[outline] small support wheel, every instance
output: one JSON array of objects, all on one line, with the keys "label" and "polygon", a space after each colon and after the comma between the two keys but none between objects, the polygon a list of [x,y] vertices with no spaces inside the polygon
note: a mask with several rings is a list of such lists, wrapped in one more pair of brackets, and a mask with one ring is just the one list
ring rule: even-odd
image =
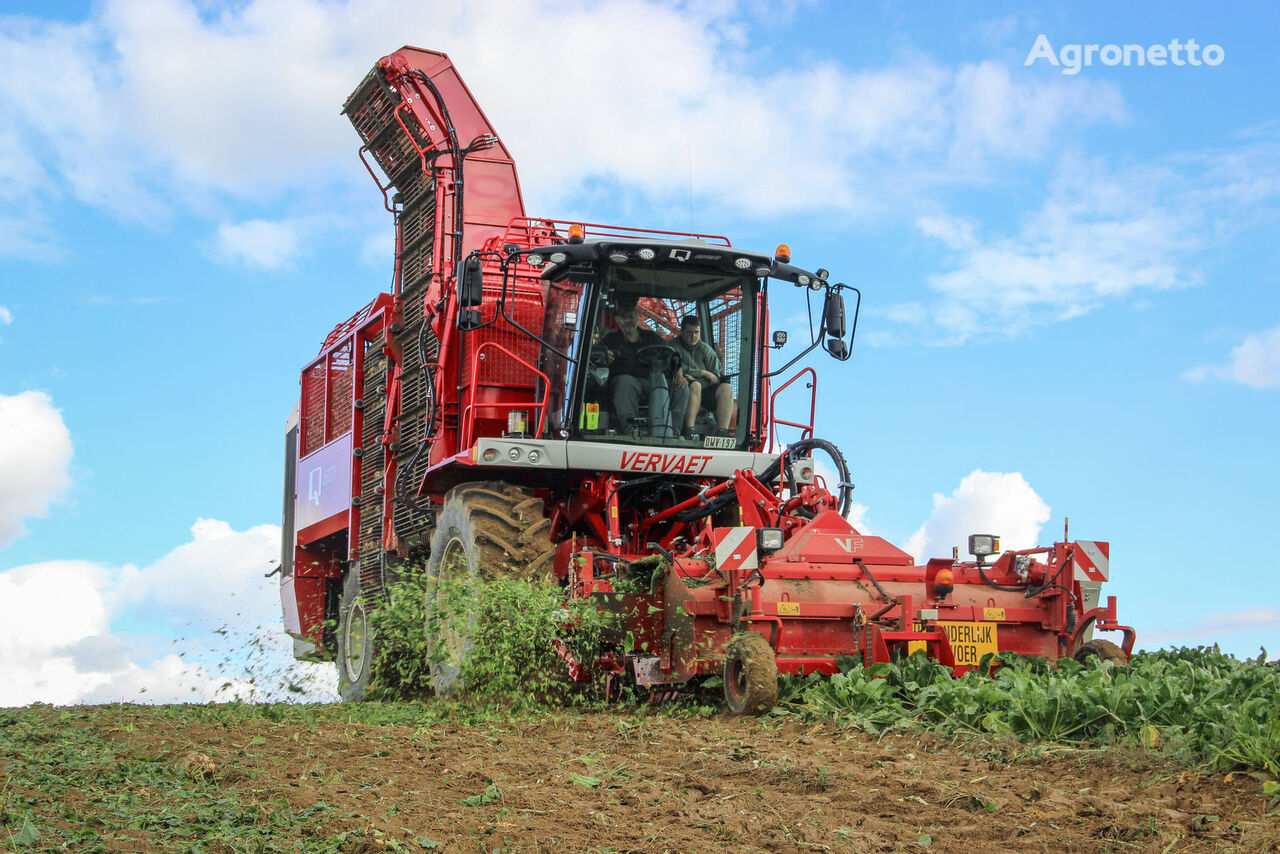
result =
[{"label": "small support wheel", "polygon": [[360,586],[360,568],[357,562],[348,569],[340,600],[337,633],[337,660],[339,679],[339,694],[345,702],[357,702],[366,699],[369,694],[375,645],[369,615],[367,598]]},{"label": "small support wheel", "polygon": [[1116,666],[1126,666],[1129,662],[1128,657],[1119,646],[1109,641],[1097,639],[1085,642],[1078,648],[1073,657],[1077,661],[1083,664],[1087,664],[1089,658],[1094,657],[1111,662]]},{"label": "small support wheel", "polygon": [[765,637],[757,632],[747,631],[735,635],[728,645],[723,671],[723,689],[727,708],[731,715],[763,715],[773,708],[777,698],[778,688],[778,673],[775,653]]}]

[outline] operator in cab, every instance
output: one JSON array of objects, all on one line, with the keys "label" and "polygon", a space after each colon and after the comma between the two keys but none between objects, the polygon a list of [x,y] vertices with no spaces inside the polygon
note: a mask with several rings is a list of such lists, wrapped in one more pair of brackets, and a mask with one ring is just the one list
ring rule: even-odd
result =
[{"label": "operator in cab", "polygon": [[614,413],[622,430],[631,430],[640,415],[640,401],[643,394],[648,402],[649,436],[656,439],[673,439],[678,435],[674,426],[682,422],[689,399],[689,383],[678,369],[668,377],[672,360],[672,346],[652,330],[640,324],[638,309],[634,303],[621,305],[616,316],[617,329],[603,336],[601,343],[606,352]]},{"label": "operator in cab", "polygon": [[718,435],[729,435],[729,427],[734,405],[731,383],[722,380],[723,369],[721,359],[712,347],[701,338],[701,323],[696,315],[687,315],[682,320],[679,334],[671,342],[681,359],[681,374],[689,388],[689,399],[681,434],[685,438],[690,438],[700,407],[705,406],[714,411]]}]

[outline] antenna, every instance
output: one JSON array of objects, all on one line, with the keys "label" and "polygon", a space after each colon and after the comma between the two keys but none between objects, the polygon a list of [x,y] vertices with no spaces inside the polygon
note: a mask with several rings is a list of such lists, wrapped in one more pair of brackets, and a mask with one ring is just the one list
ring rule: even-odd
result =
[{"label": "antenna", "polygon": [[688,179],[689,229],[690,233],[694,231],[694,212],[693,189],[692,148],[691,139],[687,139]]}]

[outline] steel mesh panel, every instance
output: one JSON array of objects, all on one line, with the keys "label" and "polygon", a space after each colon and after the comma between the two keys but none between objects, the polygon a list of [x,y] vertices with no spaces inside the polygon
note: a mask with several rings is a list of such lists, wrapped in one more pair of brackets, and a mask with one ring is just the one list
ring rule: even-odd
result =
[{"label": "steel mesh panel", "polygon": [[323,361],[304,371],[302,382],[302,416],[304,428],[302,434],[303,441],[301,455],[305,456],[317,449],[324,443],[325,380],[325,367]]},{"label": "steel mesh panel", "polygon": [[385,392],[378,390],[386,386],[389,361],[382,352],[383,337],[380,332],[367,346],[364,359],[362,399],[364,403],[362,435],[360,441],[363,452],[361,463],[361,491],[359,551],[363,566],[380,560],[382,532],[382,497],[376,490],[381,484],[385,469],[384,448],[381,442],[385,410]]},{"label": "steel mesh panel", "polygon": [[402,256],[418,247],[421,242],[431,240],[435,232],[435,203],[434,196],[428,196],[419,203],[405,204],[400,216]]},{"label": "steel mesh panel", "polygon": [[409,543],[422,542],[427,528],[427,517],[410,506],[410,502],[425,504],[425,499],[417,499],[414,494],[429,465],[427,429],[429,420],[437,417],[430,410],[428,375],[439,358],[439,343],[429,326],[425,328],[419,312],[417,322],[402,335],[402,381],[400,410],[398,414],[399,444],[396,459],[399,469],[396,478],[396,500],[393,513],[393,524],[398,535]]},{"label": "steel mesh panel", "polygon": [[713,323],[714,346],[721,357],[724,368],[724,373],[733,375],[730,381],[735,400],[739,391],[740,363],[742,344],[742,334],[741,325],[742,317],[741,304],[737,303],[726,313],[720,315]]},{"label": "steel mesh panel", "polygon": [[399,176],[397,188],[401,195],[401,203],[406,210],[421,203],[435,205],[435,182],[434,178],[418,169],[406,171],[403,176]]},{"label": "steel mesh panel", "polygon": [[671,299],[642,298],[638,303],[638,307],[646,324],[664,338],[671,338],[679,333],[682,320],[685,316],[697,313],[697,303]]},{"label": "steel mesh panel", "polygon": [[434,192],[434,180],[420,172],[415,172],[401,186],[401,198],[402,208],[398,221],[400,232],[399,257],[401,264],[400,272],[403,291],[406,295],[428,283],[433,272],[436,222],[436,198]]},{"label": "steel mesh panel", "polygon": [[422,287],[429,281],[433,271],[433,241],[425,241],[418,248],[411,250],[403,256],[401,271],[403,293]]},{"label": "steel mesh panel", "polygon": [[385,126],[387,117],[395,105],[395,98],[382,79],[383,72],[375,67],[366,76],[344,105],[344,111],[364,142],[370,142]]},{"label": "steel mesh panel", "polygon": [[353,344],[349,341],[331,353],[328,359],[328,404],[329,408],[326,441],[331,441],[352,429]]},{"label": "steel mesh panel", "polygon": [[394,178],[411,165],[421,161],[414,142],[423,147],[427,146],[426,137],[420,125],[409,110],[403,110],[398,114],[414,139],[406,136],[397,119],[395,109],[401,102],[400,95],[386,84],[381,69],[374,68],[349,100],[344,111],[380,167],[389,178]]},{"label": "steel mesh panel", "polygon": [[[479,385],[534,388],[537,380],[528,369],[509,357],[490,348],[480,366],[476,378]],[[471,336],[476,348],[491,341],[531,364],[536,365],[540,347],[539,343],[511,325],[500,316],[498,321]],[[541,332],[543,309],[541,293],[518,292],[514,296],[508,295],[507,314],[522,326],[536,334]],[[496,303],[501,287],[486,284],[483,316],[486,321],[497,315]],[[470,381],[474,351],[469,347],[464,353],[463,368],[464,382]]]}]

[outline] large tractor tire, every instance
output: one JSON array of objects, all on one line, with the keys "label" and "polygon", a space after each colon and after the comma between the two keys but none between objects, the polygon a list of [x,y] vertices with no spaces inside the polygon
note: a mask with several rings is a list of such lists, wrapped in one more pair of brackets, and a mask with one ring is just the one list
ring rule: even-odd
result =
[{"label": "large tractor tire", "polygon": [[1073,657],[1077,661],[1083,664],[1087,664],[1090,657],[1112,662],[1115,666],[1125,666],[1129,663],[1129,659],[1118,645],[1106,640],[1089,640],[1079,646]]},{"label": "large tractor tire", "polygon": [[468,603],[459,608],[445,601],[460,587],[505,575],[525,579],[547,578],[550,574],[554,552],[548,520],[544,516],[543,502],[526,489],[499,481],[458,485],[447,494],[437,520],[427,567],[426,613],[431,683],[437,696],[448,697],[466,689],[466,673],[479,620],[477,603]]},{"label": "large tractor tire", "polygon": [[763,715],[772,709],[777,699],[778,683],[778,673],[775,653],[767,640],[759,633],[748,631],[734,635],[728,646],[723,671],[723,689],[728,711],[734,715]]},{"label": "large tractor tire", "polygon": [[359,563],[353,563],[347,572],[339,604],[337,635],[337,653],[336,660],[339,677],[339,693],[344,701],[355,702],[366,699],[369,690],[374,650],[368,597],[361,591]]}]

